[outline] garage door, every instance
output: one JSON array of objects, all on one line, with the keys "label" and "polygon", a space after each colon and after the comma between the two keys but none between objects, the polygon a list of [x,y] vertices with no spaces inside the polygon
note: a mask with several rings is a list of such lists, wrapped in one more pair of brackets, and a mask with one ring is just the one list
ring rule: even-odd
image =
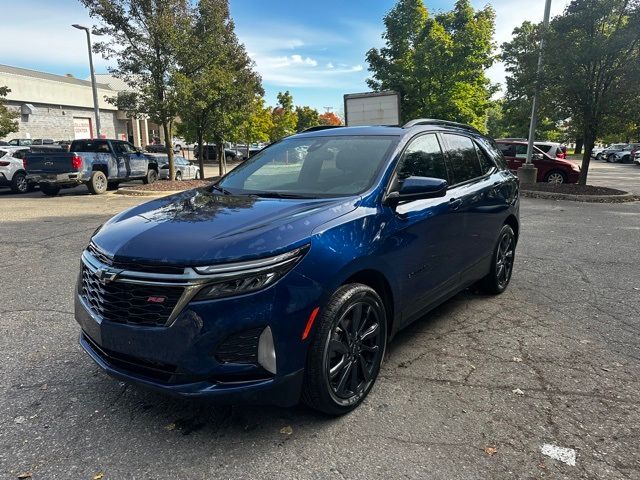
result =
[{"label": "garage door", "polygon": [[93,138],[91,118],[73,117],[75,139],[89,139]]}]

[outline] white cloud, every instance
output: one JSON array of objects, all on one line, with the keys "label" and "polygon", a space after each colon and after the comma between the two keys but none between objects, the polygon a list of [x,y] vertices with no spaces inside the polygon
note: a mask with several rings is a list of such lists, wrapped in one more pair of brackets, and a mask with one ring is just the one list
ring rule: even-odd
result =
[{"label": "white cloud", "polygon": [[291,55],[290,60],[292,64],[307,65],[314,67],[319,63],[315,60],[309,57],[307,57],[303,59],[301,55],[297,54],[293,54],[295,55]]},{"label": "white cloud", "polygon": [[329,62],[328,64],[327,62],[326,68],[329,69],[333,69],[334,67],[333,63]]}]

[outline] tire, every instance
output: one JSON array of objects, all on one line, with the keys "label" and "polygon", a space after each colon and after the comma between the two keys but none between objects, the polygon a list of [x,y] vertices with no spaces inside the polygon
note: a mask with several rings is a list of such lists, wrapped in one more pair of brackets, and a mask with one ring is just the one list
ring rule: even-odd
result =
[{"label": "tire", "polygon": [[195,173],[194,178],[195,179],[197,180],[200,179],[200,172],[198,169]]},{"label": "tire", "polygon": [[26,179],[26,175],[24,173],[18,172],[13,175],[10,186],[12,192],[21,194],[29,192],[29,185]]},{"label": "tire", "polygon": [[143,183],[146,184],[151,184],[155,182],[158,178],[158,172],[154,169],[149,169],[146,176],[143,179]]},{"label": "tire", "polygon": [[86,184],[88,189],[90,193],[96,195],[103,194],[107,191],[108,185],[108,181],[106,175],[101,171],[97,170],[92,172],[90,180]]},{"label": "tire", "polygon": [[552,170],[545,175],[544,180],[547,183],[558,184],[567,183],[567,177],[565,173],[558,170]]},{"label": "tire", "polygon": [[505,291],[510,281],[512,273],[515,256],[516,239],[515,234],[511,226],[504,224],[498,237],[497,243],[494,249],[491,265],[491,270],[480,282],[480,287],[484,292],[492,294],[499,294]]},{"label": "tire", "polygon": [[231,156],[232,155],[227,155],[226,157],[225,155],[225,160],[227,163],[233,161],[235,157]]},{"label": "tire", "polygon": [[49,196],[57,196],[60,191],[61,187],[56,185],[54,185],[47,183],[40,183],[39,186],[40,190],[44,195]]},{"label": "tire", "polygon": [[622,157],[621,162],[622,163],[624,164],[631,163],[631,159],[630,155],[626,155]]},{"label": "tire", "polygon": [[614,154],[612,154],[608,156],[606,160],[609,163],[616,163],[616,159]]},{"label": "tire", "polygon": [[175,180],[177,181],[181,181],[182,179],[182,173],[178,171],[179,172],[176,172],[175,176]]},{"label": "tire", "polygon": [[[387,321],[384,305],[378,294],[371,288],[365,285],[355,283],[342,286],[333,294],[316,320],[315,333],[312,337],[307,356],[302,395],[303,402],[314,409],[330,415],[343,415],[355,409],[365,398],[375,383],[385,351],[387,338]],[[358,340],[352,340],[355,331]],[[355,317],[361,320],[355,323]]]},{"label": "tire", "polygon": [[595,158],[597,160],[604,160],[604,158],[602,154],[600,153],[598,153]]}]

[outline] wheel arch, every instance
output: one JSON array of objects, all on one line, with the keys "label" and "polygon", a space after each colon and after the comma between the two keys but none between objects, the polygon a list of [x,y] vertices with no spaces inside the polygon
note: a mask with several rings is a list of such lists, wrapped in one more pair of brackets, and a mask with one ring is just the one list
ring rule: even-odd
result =
[{"label": "wheel arch", "polygon": [[105,174],[106,177],[109,178],[108,170],[108,166],[105,164],[93,164],[92,167],[92,171],[100,171]]},{"label": "wheel arch", "polygon": [[389,282],[385,275],[380,271],[373,269],[364,269],[351,274],[342,284],[357,283],[366,285],[373,289],[382,298],[387,318],[387,336],[391,338],[395,321],[394,323],[395,308],[393,291]]},{"label": "wheel arch", "polygon": [[510,214],[506,219],[504,223],[505,224],[510,226],[513,230],[515,235],[516,243],[517,244],[519,236],[519,223],[517,218],[514,214]]}]

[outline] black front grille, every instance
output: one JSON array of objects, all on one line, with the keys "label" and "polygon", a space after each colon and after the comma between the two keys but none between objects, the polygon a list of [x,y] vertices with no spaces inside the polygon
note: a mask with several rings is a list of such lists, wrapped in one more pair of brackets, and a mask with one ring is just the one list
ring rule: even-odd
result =
[{"label": "black front grille", "polygon": [[232,335],[226,338],[217,348],[215,352],[215,356],[217,360],[223,363],[232,363],[255,364],[257,363],[259,337],[264,327],[258,328],[247,330]]},{"label": "black front grille", "polygon": [[114,260],[112,257],[101,250],[95,245],[95,244],[90,243],[86,250],[100,262],[108,266],[118,269],[137,271],[149,273],[176,274],[184,274],[184,268],[170,265],[156,265],[134,262],[123,262]]},{"label": "black front grille", "polygon": [[141,285],[129,283],[121,281],[101,282],[96,275],[83,263],[82,268],[82,275],[81,294],[92,310],[105,319],[112,322],[151,325],[165,325],[183,293],[184,287]]}]

